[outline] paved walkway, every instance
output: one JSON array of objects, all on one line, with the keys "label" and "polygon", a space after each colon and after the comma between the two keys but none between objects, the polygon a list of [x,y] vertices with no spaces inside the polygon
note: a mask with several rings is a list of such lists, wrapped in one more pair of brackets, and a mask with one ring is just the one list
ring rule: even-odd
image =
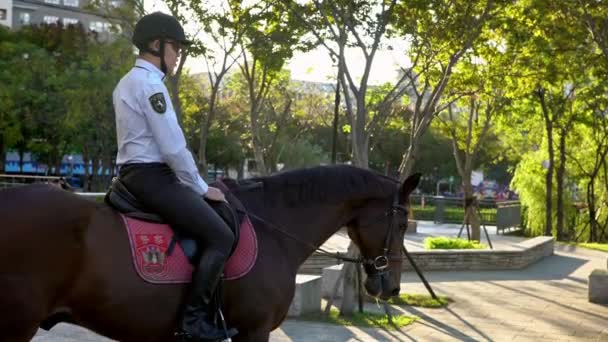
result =
[{"label": "paved walkway", "polygon": [[[429,221],[418,221],[418,234],[405,234],[405,247],[410,251],[420,251],[424,250],[424,239],[431,236],[442,236],[457,237],[461,224],[435,224]],[[499,250],[511,250],[517,248],[515,245],[527,239],[523,237],[514,236],[496,235],[496,226],[487,226],[486,228],[494,249]],[[350,241],[347,234],[346,230],[341,230],[327,241],[323,246],[326,250],[345,252]],[[488,245],[488,241],[482,229],[481,234],[482,234],[481,243]],[[467,239],[466,230],[462,231],[461,238]]]},{"label": "paved walkway", "polygon": [[[436,293],[449,296],[456,301],[446,309],[399,308],[405,313],[420,316],[419,321],[399,331],[386,331],[379,329],[361,329],[292,320],[288,320],[271,335],[271,341],[424,341],[608,341],[608,306],[589,303],[587,299],[587,286],[588,276],[594,268],[605,268],[608,254],[569,246],[556,245],[556,254],[522,270],[503,271],[425,272]],[[42,342],[108,341],[85,330],[68,325],[61,325],[48,332],[40,332],[34,340]],[[402,291],[409,293],[426,293],[425,289],[414,272],[402,275]],[[423,222],[418,230],[423,234],[439,235],[442,229],[447,235],[457,234],[459,225],[447,225],[426,229]],[[518,238],[492,235],[494,246],[507,246],[519,242]],[[421,241],[420,235],[414,239],[408,236],[408,249]],[[367,310],[382,310],[373,304],[367,304]],[[341,248],[341,244],[334,240],[336,250]]]}]

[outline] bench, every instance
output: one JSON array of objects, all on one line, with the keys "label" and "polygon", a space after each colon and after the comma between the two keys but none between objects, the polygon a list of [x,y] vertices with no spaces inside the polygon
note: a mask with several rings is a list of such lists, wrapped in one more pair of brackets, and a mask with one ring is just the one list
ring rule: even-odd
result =
[{"label": "bench", "polygon": [[[322,269],[322,281],[321,296],[324,298],[330,298],[333,294],[334,288],[336,284],[342,271],[343,264],[340,264],[331,266]],[[341,298],[343,291],[343,286],[339,284],[336,294],[336,298]],[[342,280],[340,283],[342,284]]]},{"label": "bench", "polygon": [[303,314],[319,312],[321,311],[321,284],[322,280],[320,276],[298,274],[296,277],[296,284],[294,297],[288,311],[288,317],[296,317]]},{"label": "bench", "polygon": [[497,234],[503,233],[504,235],[505,230],[509,230],[513,229],[517,230],[522,228],[521,208],[521,204],[516,201],[505,201],[503,202],[497,202],[496,223],[497,230]]},{"label": "bench", "polygon": [[589,276],[588,289],[588,293],[589,301],[594,303],[601,304],[608,304],[608,264],[606,269],[597,269],[593,270]]}]

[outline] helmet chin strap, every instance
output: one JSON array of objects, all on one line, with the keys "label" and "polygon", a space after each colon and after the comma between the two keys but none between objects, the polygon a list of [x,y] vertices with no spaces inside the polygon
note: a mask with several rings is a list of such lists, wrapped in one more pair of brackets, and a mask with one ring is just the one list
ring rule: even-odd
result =
[{"label": "helmet chin strap", "polygon": [[159,41],[160,41],[159,51],[155,51],[149,48],[146,48],[146,51],[153,55],[157,57],[160,57],[160,64],[161,70],[166,76],[167,72],[167,66],[164,59],[165,43],[165,39],[160,37]]},{"label": "helmet chin strap", "polygon": [[160,56],[161,66],[161,70],[166,76],[167,72],[167,66],[164,59],[165,44],[165,40],[166,39],[162,38],[160,40]]}]

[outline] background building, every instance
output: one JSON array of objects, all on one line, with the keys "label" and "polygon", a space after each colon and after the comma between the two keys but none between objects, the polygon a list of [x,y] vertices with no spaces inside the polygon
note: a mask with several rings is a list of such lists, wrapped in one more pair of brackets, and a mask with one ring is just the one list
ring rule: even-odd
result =
[{"label": "background building", "polygon": [[12,27],[12,11],[13,1],[11,0],[0,0],[0,25],[11,27]]},{"label": "background building", "polygon": [[[23,26],[44,23],[51,24],[60,22],[64,25],[79,24],[88,29],[104,35],[110,36],[112,25],[109,21],[90,8],[89,0],[0,0],[0,24],[17,30]],[[109,0],[109,5],[116,7],[121,6],[122,0]]]}]

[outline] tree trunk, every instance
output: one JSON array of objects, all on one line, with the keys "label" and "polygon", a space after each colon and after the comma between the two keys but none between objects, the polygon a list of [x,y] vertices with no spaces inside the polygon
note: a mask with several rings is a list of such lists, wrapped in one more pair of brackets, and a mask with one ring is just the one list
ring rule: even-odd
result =
[{"label": "tree trunk", "polygon": [[554,118],[551,114],[545,100],[545,90],[540,87],[537,91],[541,106],[547,135],[547,145],[549,157],[546,178],[546,217],[545,236],[552,236],[552,183],[554,167],[553,129]]},{"label": "tree trunk", "polygon": [[102,182],[102,179],[103,173],[101,174],[99,173],[101,157],[98,155],[93,158],[92,163],[93,163],[92,167],[93,175],[92,181],[93,187],[93,191],[100,191]]},{"label": "tree trunk", "polygon": [[259,176],[264,176],[268,174],[264,158],[263,145],[260,134],[260,129],[258,123],[258,116],[256,112],[258,110],[252,106],[250,116],[252,132],[252,141],[254,156],[256,163],[256,170]]},{"label": "tree trunk", "polygon": [[198,161],[199,167],[199,171],[202,175],[206,180],[208,176],[208,165],[206,157],[206,148],[208,140],[209,132],[215,118],[216,110],[217,94],[219,90],[219,82],[216,82],[216,85],[213,86],[209,102],[209,111],[206,119],[202,121],[202,125],[200,135],[199,148]]},{"label": "tree trunk", "polygon": [[245,160],[243,159],[242,158],[239,162],[239,164],[237,172],[237,179],[240,180],[244,178],[244,174]]},{"label": "tree trunk", "polygon": [[[357,265],[348,262],[343,264],[343,296],[340,308],[340,315],[347,316],[352,316],[355,311],[355,305],[358,295],[356,288],[357,280],[356,267]],[[356,245],[351,241],[348,247],[347,253],[347,257],[356,258],[359,256],[359,251]]]},{"label": "tree trunk", "polygon": [[[344,280],[343,287],[343,297],[340,312],[341,315],[352,316],[355,310],[355,306],[358,296],[358,292],[356,288],[357,280],[356,266],[351,263],[345,263],[344,267],[342,271]],[[353,143],[353,153],[355,165],[364,168],[368,168],[368,154],[367,145],[368,139],[360,146],[356,147],[358,144],[353,140],[357,137],[352,133]],[[348,256],[356,259],[359,255],[358,247],[351,241],[348,247]],[[354,128],[351,133],[355,131]]]},{"label": "tree trunk", "polygon": [[55,167],[55,176],[61,176],[61,162],[62,162],[61,158],[54,156],[53,157],[53,163]]},{"label": "tree trunk", "polygon": [[353,121],[353,127],[351,127],[351,134],[353,145],[353,157],[355,165],[364,168],[369,168],[369,163],[368,159],[369,151],[369,133],[366,129],[367,117],[367,110],[364,103],[365,99],[357,99],[356,117]]},{"label": "tree trunk", "polygon": [[110,183],[112,175],[112,166],[111,157],[110,157],[106,154],[103,155],[105,156],[102,160],[102,183],[101,185],[102,189],[107,189]]},{"label": "tree trunk", "polygon": [[[336,89],[334,103],[334,116],[332,126],[332,142],[331,163],[336,165],[337,157],[337,146],[338,126],[339,118],[340,96],[340,82],[338,81],[336,83]],[[341,78],[342,69],[339,65],[338,80]]]},{"label": "tree trunk", "polygon": [[5,173],[6,150],[5,149],[6,147],[4,143],[4,138],[0,133],[0,173]]},{"label": "tree trunk", "polygon": [[[19,173],[22,173],[23,171],[23,163],[24,149],[21,147],[20,146],[18,150],[19,158]],[[47,173],[50,171],[51,165],[48,165],[47,168]]]},{"label": "tree trunk", "polygon": [[62,156],[57,147],[56,146],[58,145],[53,145],[55,146],[51,149],[51,153],[50,158],[51,162],[55,167],[55,176],[61,176],[61,170]]},{"label": "tree trunk", "polygon": [[[206,154],[207,138],[202,138],[202,136],[199,142],[198,163],[199,172],[203,178],[203,179],[207,180],[208,178],[208,163],[206,158]],[[204,133],[201,133],[201,137],[202,135]]]},{"label": "tree trunk", "polygon": [[564,208],[564,193],[563,189],[564,185],[564,180],[566,164],[566,136],[567,130],[562,128],[559,144],[559,163],[556,176],[557,201],[556,209],[557,213],[556,232],[557,236],[557,240],[564,240],[564,215],[565,217]]},{"label": "tree trunk", "polygon": [[[608,171],[606,167],[606,163],[605,154],[604,154],[600,163],[600,166],[603,172],[603,179],[602,181],[605,187],[608,187]],[[606,228],[608,227],[608,223],[604,223],[601,228],[601,232],[597,232],[598,240],[595,242],[603,243],[607,242],[606,237]],[[605,191],[603,196],[604,196],[602,201],[605,203],[606,199],[606,193]],[[598,225],[599,227],[599,222]]]},{"label": "tree trunk", "polygon": [[402,182],[409,177],[412,173],[414,166],[418,157],[418,142],[411,139],[409,147],[404,155],[403,155],[401,164],[399,168],[399,177]]},{"label": "tree trunk", "polygon": [[259,136],[254,136],[253,139],[253,146],[254,158],[256,162],[256,171],[259,176],[266,176],[268,173],[265,163],[264,158],[264,156],[261,140]]},{"label": "tree trunk", "polygon": [[553,143],[551,135],[553,130],[548,129],[548,146],[549,158],[546,179],[545,184],[546,182],[546,219],[545,236],[551,236],[552,234],[552,184],[554,164],[554,160]]},{"label": "tree trunk", "polygon": [[590,233],[588,238],[588,242],[591,243],[596,241],[597,229],[597,224],[595,216],[596,216],[594,187],[595,177],[594,174],[590,179],[590,181],[587,187],[587,197],[589,213]]},{"label": "tree trunk", "polygon": [[83,191],[86,192],[91,192],[90,183],[89,175],[90,177],[89,166],[89,155],[88,150],[85,146],[83,149],[83,158],[84,170]]},{"label": "tree trunk", "polygon": [[471,172],[469,171],[468,177],[463,177],[463,182],[465,202],[465,223],[471,225],[471,239],[476,241],[480,241],[481,237],[480,230],[480,220],[477,209],[478,207],[478,202],[473,193],[473,188],[471,182]]},{"label": "tree trunk", "polygon": [[183,128],[182,108],[181,103],[179,96],[179,84],[183,67],[187,58],[187,54],[183,54],[179,61],[179,64],[174,75],[169,75],[168,77],[169,89],[177,119],[179,123]]},{"label": "tree trunk", "polygon": [[[251,62],[247,58],[247,54],[243,54],[243,63],[241,67],[244,76],[247,82],[249,98],[249,111],[250,125],[252,137],[252,145],[254,154],[254,158],[256,162],[256,170],[259,176],[263,176],[267,175],[268,171],[265,164],[263,146],[260,133],[259,120],[259,115],[263,107],[264,101],[266,100],[267,94],[272,82],[267,79],[268,75],[268,67],[259,65],[255,57]],[[258,70],[261,66],[262,70]]]}]

